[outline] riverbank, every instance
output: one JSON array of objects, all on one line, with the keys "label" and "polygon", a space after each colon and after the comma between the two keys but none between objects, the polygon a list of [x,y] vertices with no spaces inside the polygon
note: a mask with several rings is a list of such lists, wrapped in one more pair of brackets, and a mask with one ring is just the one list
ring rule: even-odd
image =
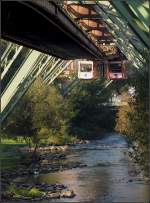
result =
[{"label": "riverbank", "polygon": [[[87,201],[94,202],[94,201],[101,202],[127,202],[148,201],[148,181],[141,177],[139,173],[135,173],[136,168],[133,162],[128,158],[128,144],[122,135],[111,134],[102,139],[94,140],[84,144],[77,144],[68,146],[65,151],[45,152],[39,154],[41,155],[39,160],[36,164],[24,165],[18,165],[18,170],[12,170],[2,174],[2,186],[3,190],[2,197],[4,202],[10,202],[14,201],[27,202],[33,201],[42,202],[44,199],[44,202],[54,201],[61,202],[83,202]],[[30,151],[26,154],[32,154]]]},{"label": "riverbank", "polygon": [[[65,162],[68,148],[69,148],[69,145],[60,146],[56,146],[42,147],[38,150],[38,159],[36,163],[32,163],[31,157],[33,150],[24,146],[18,146],[16,151],[20,153],[21,160],[24,156],[23,162],[19,162],[19,157],[16,167],[12,167],[6,170],[5,171],[3,166],[1,177],[2,199],[6,201],[13,200],[13,201],[30,200],[38,201],[38,200],[58,198],[71,198],[75,196],[74,191],[70,190],[64,185],[54,185],[48,184],[48,185],[44,183],[36,185],[37,184],[27,184],[24,182],[18,184],[16,179],[20,177],[31,176],[38,176],[44,174],[61,171],[67,170],[75,168],[83,168],[87,165],[80,162],[71,161],[69,162]],[[79,144],[88,143],[86,142],[80,142]],[[13,151],[15,148],[13,146]]]}]

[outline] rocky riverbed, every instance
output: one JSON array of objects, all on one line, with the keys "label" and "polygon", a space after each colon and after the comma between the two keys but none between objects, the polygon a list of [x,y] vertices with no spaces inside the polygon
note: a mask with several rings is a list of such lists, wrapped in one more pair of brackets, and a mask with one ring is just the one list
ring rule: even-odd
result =
[{"label": "rocky riverbed", "polygon": [[[67,187],[62,184],[47,184],[43,183],[39,184],[31,184],[21,183],[19,182],[14,185],[13,183],[8,187],[12,188],[16,188],[9,191],[6,191],[2,193],[2,200],[5,201],[32,201],[47,200],[57,198],[71,198],[75,196],[75,192],[74,194],[73,190],[69,190]],[[34,192],[32,191],[36,191],[36,193]]]},{"label": "rocky riverbed", "polygon": [[[27,167],[21,165],[18,170],[12,172],[8,172],[2,175],[2,184],[3,193],[2,197],[5,202],[15,202],[19,201],[24,202],[30,202],[34,201],[39,202],[101,202],[149,202],[149,179],[145,179],[139,170],[139,167],[134,164],[132,160],[129,159],[128,152],[128,146],[125,139],[121,135],[115,134],[111,134],[99,140],[94,140],[86,144],[70,146],[68,150],[58,153],[44,153],[37,164],[31,164]],[[26,173],[28,170],[31,174],[27,173],[27,175],[21,175],[22,173]],[[21,172],[18,174],[19,169]]]},{"label": "rocky riverbed", "polygon": [[[66,158],[66,154],[62,149],[62,152],[53,152],[41,153],[40,156],[39,161],[35,164],[26,165],[26,164],[22,165],[17,169],[13,171],[6,171],[2,173],[1,185],[2,187],[2,199],[7,200],[13,200],[17,201],[26,200],[34,200],[36,201],[44,199],[62,198],[71,198],[75,196],[74,192],[65,186],[61,184],[47,184],[43,183],[39,184],[27,184],[24,182],[20,182],[16,181],[18,177],[21,177],[29,175],[33,175],[37,176],[41,174],[45,174],[55,172],[76,168],[86,167],[86,164],[84,164],[78,161],[79,162],[73,161],[65,162]],[[39,194],[34,197],[30,194],[32,191],[32,189],[38,191],[42,195],[38,196]],[[29,193],[29,195],[24,195],[20,190],[24,190],[25,189],[27,194]],[[16,192],[20,191],[21,195],[16,193]]]}]

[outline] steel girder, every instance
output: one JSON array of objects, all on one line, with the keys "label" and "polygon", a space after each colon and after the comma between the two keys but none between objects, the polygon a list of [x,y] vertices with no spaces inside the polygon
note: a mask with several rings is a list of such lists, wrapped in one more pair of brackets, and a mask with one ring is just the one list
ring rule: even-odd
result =
[{"label": "steel girder", "polygon": [[3,95],[5,91],[11,83],[18,73],[19,71],[22,67],[26,61],[26,60],[31,53],[33,51],[30,49],[26,49],[28,48],[23,47],[18,56],[13,59],[15,60],[12,60],[12,62],[9,68],[5,73],[5,74],[2,79],[1,82],[1,95]]},{"label": "steel girder", "polygon": [[142,6],[141,4],[139,5],[140,2],[136,1],[131,1],[129,2],[128,3],[130,8],[139,20],[143,22],[141,23],[143,23],[145,27],[147,32],[149,32],[149,2],[147,1],[143,2]]},{"label": "steel girder", "polygon": [[1,79],[3,79],[3,78],[7,72],[13,62],[17,57],[18,55],[21,51],[23,47],[24,46],[20,46],[16,44],[10,43],[8,43],[8,45],[6,49],[1,58],[1,69],[2,67]]},{"label": "steel girder", "polygon": [[72,60],[67,61],[63,60],[61,60],[61,62],[53,68],[53,69],[47,78],[44,80],[46,84],[47,83],[49,86],[55,79],[56,78],[72,63]]},{"label": "steel girder", "polygon": [[[138,43],[140,47],[141,45],[140,43],[134,34],[134,42],[133,39],[133,34],[126,23],[120,18],[115,17],[108,12],[107,13],[106,5],[104,8],[102,4],[98,3],[96,4],[98,5],[93,5],[93,6],[98,13],[102,16],[107,28],[108,28],[109,32],[113,35],[116,41],[115,41],[118,47],[128,59],[133,61],[134,65],[138,68],[142,66],[144,61],[144,60],[141,55],[142,48],[146,48],[142,46],[139,49],[138,45]],[[138,47],[138,50],[135,49],[135,46]],[[134,47],[133,45],[134,43]]]},{"label": "steel girder", "polygon": [[47,82],[47,81],[51,76],[52,72],[55,68],[59,66],[59,64],[63,62],[63,60],[57,58],[56,57],[53,61],[51,69],[49,69],[49,70],[45,72],[45,75],[44,73],[42,77],[45,82]]},{"label": "steel girder", "polygon": [[6,48],[2,54],[1,59],[1,66],[2,64],[3,62],[4,64],[3,60],[4,61],[8,54],[9,54],[10,50],[13,45],[13,43],[9,42],[8,42],[6,46]]},{"label": "steel girder", "polygon": [[72,82],[71,80],[71,83],[67,85],[67,87],[62,91],[62,95],[65,96],[76,86],[77,86],[77,83],[78,85],[80,80],[79,80],[77,76]]},{"label": "steel girder", "polygon": [[[149,45],[149,14],[147,9],[145,8],[144,3],[141,2],[143,1],[127,1],[129,2],[123,1],[112,1],[111,3],[117,10],[126,21],[133,31],[147,47],[148,49]],[[148,5],[148,1],[146,1],[147,3]]]},{"label": "steel girder", "polygon": [[[15,106],[28,89],[30,86],[40,74],[42,74],[46,71],[50,69],[50,64],[53,61],[55,57],[49,56],[36,51],[32,51],[32,55],[29,56],[33,59],[33,57],[36,53],[38,57],[38,58],[34,60],[34,63],[32,67],[30,68],[29,69],[27,74],[25,74],[27,75],[22,77],[24,78],[20,81],[18,83],[14,89],[13,93],[12,91],[10,97],[10,99],[7,103],[7,104],[3,104],[4,103],[5,103],[5,99],[8,95],[7,96],[7,91],[5,95],[2,96],[2,107],[1,120],[2,122],[12,110]],[[29,57],[28,57],[26,61],[30,60],[29,59]],[[3,106],[5,105],[5,109]],[[25,67],[26,66],[22,67],[25,68]],[[20,71],[23,72],[23,70]]]},{"label": "steel girder", "polygon": [[[28,89],[30,86],[39,75],[41,75],[44,80],[44,76],[47,80],[47,76],[48,74],[48,79],[47,84],[51,84],[54,80],[72,61],[67,61],[63,60],[41,53],[40,52],[29,49],[29,53],[24,60],[24,61],[12,77],[4,90],[1,95],[1,121],[5,121],[4,120],[13,109],[17,103],[25,93]],[[7,47],[3,58],[7,57],[7,53],[9,53],[9,51],[13,46],[9,44],[7,45],[10,47]],[[13,58],[13,62],[17,60],[16,56],[11,58]],[[21,51],[22,46],[16,48]]]},{"label": "steel girder", "polygon": [[[139,22],[143,25],[144,29],[148,32],[149,30],[148,25],[149,27],[148,16],[149,18],[148,7],[149,6],[148,1],[137,0],[135,1],[128,0],[112,1],[103,1],[97,0],[91,1],[83,0],[80,0],[76,1],[68,1],[67,5],[68,4],[87,5],[91,7],[91,8],[96,7],[97,4],[102,11],[104,15],[100,15],[103,19],[107,25],[106,26],[110,33],[112,33],[114,38],[116,39],[116,43],[118,47],[123,53],[127,58],[133,61],[135,66],[140,68],[143,64],[144,59],[143,58],[141,54],[148,46],[148,37],[144,31],[139,24]],[[125,19],[124,15],[124,10],[127,15]],[[137,23],[132,21],[136,18]],[[97,13],[101,14],[101,11]],[[119,7],[118,4],[122,6]],[[116,3],[117,7],[115,5]],[[90,15],[89,18],[90,20]]]},{"label": "steel girder", "polygon": [[120,29],[120,31],[122,31],[126,38],[128,38],[130,42],[134,47],[136,49],[137,49],[140,53],[141,49],[147,48],[146,47],[142,41],[140,39],[133,31],[130,27],[128,23],[123,17],[114,7],[112,4],[112,3],[107,1],[107,5],[103,3],[106,1],[99,1],[97,4],[102,8],[105,13],[107,13],[111,21],[112,21],[118,25]]},{"label": "steel girder", "polygon": [[32,51],[28,57],[27,58],[27,59],[18,72],[13,78],[3,93],[1,99],[1,121],[3,121],[11,110],[12,110],[15,105],[19,100],[23,94],[24,93],[23,89],[27,89],[24,87],[26,86],[26,82],[31,76],[34,71],[35,71],[37,62],[40,57],[41,53],[36,51]]}]

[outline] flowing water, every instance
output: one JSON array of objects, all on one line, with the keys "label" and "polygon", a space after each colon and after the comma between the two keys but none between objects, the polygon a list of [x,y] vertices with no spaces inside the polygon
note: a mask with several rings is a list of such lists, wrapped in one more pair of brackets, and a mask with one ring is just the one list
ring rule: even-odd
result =
[{"label": "flowing water", "polygon": [[79,168],[41,175],[37,177],[31,177],[29,181],[52,183],[60,183],[66,185],[76,193],[76,195],[74,198],[66,199],[56,199],[51,202],[87,202],[85,201],[94,202],[131,202],[149,202],[149,187],[147,183],[140,179],[139,175],[133,176],[132,172],[135,170],[135,166],[129,158],[127,154],[128,148],[127,143],[123,136],[116,134],[112,133],[100,140],[95,140],[87,144],[77,145],[72,147],[67,157],[67,161],[80,161],[88,166],[84,168]]}]

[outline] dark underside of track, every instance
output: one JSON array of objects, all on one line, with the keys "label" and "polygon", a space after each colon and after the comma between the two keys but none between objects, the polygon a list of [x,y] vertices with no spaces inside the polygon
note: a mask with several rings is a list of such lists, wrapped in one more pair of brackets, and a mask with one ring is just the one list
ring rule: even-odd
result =
[{"label": "dark underside of track", "polygon": [[85,58],[90,59],[99,59],[103,57],[99,50],[96,46],[87,36],[54,2],[49,2],[48,1],[46,5],[39,1],[26,1],[14,2],[3,1],[2,4],[3,7],[2,12],[2,38],[9,40],[14,42],[45,53],[65,59]]}]

